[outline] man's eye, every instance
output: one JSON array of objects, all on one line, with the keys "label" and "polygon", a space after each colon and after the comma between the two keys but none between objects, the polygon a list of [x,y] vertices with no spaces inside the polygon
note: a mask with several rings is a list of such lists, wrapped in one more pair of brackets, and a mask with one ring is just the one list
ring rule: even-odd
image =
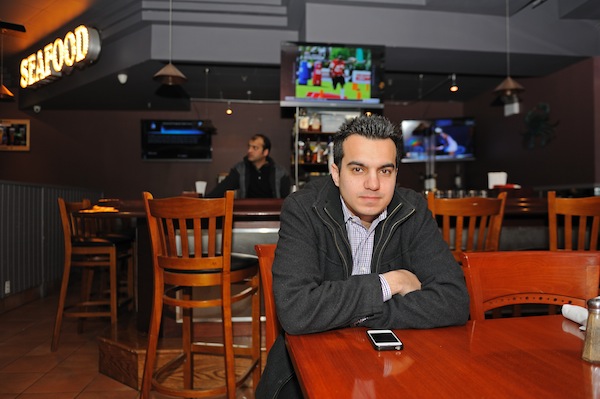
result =
[{"label": "man's eye", "polygon": [[363,171],[363,168],[359,167],[353,167],[352,170],[354,173],[359,173]]}]

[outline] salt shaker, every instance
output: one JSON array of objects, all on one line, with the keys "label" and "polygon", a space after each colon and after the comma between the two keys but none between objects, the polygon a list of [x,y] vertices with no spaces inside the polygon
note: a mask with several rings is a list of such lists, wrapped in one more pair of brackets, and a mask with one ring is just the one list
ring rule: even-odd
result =
[{"label": "salt shaker", "polygon": [[600,363],[600,297],[598,297],[587,300],[588,316],[584,345],[582,353],[582,359],[592,363]]}]

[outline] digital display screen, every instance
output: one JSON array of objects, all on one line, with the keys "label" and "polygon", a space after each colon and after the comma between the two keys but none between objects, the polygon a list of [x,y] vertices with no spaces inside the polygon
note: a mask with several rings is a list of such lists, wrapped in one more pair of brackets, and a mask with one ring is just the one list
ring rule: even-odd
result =
[{"label": "digital display screen", "polygon": [[387,332],[383,332],[385,333],[371,333],[376,343],[397,343],[398,341],[394,334]]},{"label": "digital display screen", "polygon": [[284,42],[281,48],[281,74],[280,85],[281,91],[280,98],[282,102],[311,102],[330,103],[339,102],[347,104],[378,104],[382,102],[383,86],[383,68],[385,48],[381,46]]},{"label": "digital display screen", "polygon": [[205,160],[207,161],[212,159],[212,134],[216,131],[209,120],[142,120],[142,135],[141,139],[142,155],[142,159],[153,160]]},{"label": "digital display screen", "polygon": [[447,118],[415,120],[403,120],[401,124],[403,143],[403,163],[416,162],[425,162],[433,156],[436,162],[475,160],[475,118],[466,118]]}]

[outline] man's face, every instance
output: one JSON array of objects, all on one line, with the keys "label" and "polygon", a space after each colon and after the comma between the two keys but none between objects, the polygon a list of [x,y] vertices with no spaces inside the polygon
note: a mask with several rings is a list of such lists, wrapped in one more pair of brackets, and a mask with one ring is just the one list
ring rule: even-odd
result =
[{"label": "man's face", "polygon": [[394,142],[390,139],[370,139],[357,135],[351,135],[343,143],[344,155],[339,166],[332,164],[332,177],[335,184],[339,187],[341,195],[351,212],[360,219],[367,228],[375,218],[387,207],[391,200],[394,192],[397,174],[396,163],[396,148]]},{"label": "man's face", "polygon": [[247,157],[249,161],[255,163],[264,161],[268,154],[268,150],[264,150],[264,143],[263,139],[259,137],[253,140],[251,139],[248,143]]}]

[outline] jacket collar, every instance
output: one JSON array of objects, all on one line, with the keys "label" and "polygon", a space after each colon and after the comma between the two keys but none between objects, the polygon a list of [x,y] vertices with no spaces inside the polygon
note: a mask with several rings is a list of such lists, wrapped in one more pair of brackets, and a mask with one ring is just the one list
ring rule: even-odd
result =
[{"label": "jacket collar", "polygon": [[[261,169],[266,167],[271,168],[274,164],[273,159],[269,156],[266,157],[266,162],[261,168]],[[249,167],[254,167],[254,165],[253,163],[249,161],[247,156],[244,156],[243,160],[245,164]]]}]

